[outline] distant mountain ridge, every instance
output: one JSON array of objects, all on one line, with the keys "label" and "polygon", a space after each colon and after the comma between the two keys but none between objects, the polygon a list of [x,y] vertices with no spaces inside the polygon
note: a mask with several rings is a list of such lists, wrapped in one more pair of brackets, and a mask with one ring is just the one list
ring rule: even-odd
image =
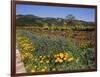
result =
[{"label": "distant mountain ridge", "polygon": [[30,18],[38,18],[38,16],[32,15],[23,15],[19,14],[21,15],[16,15],[16,19],[19,18],[27,17]]},{"label": "distant mountain ridge", "polygon": [[[24,25],[22,26],[27,25],[32,25],[36,26],[36,24],[43,25],[43,23],[52,24],[53,24],[56,25],[54,24],[59,25],[63,25],[65,20],[66,19],[61,18],[57,18],[47,17],[43,17],[45,18],[33,15],[24,15],[18,14],[20,15],[16,15],[16,22],[17,26],[20,25]],[[93,25],[94,23],[95,22],[90,22],[79,20],[74,20],[74,22],[79,22],[86,25]]]}]

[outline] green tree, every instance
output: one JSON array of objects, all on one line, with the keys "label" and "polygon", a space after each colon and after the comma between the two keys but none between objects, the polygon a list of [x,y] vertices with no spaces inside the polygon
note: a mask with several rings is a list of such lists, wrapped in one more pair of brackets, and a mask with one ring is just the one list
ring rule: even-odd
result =
[{"label": "green tree", "polygon": [[75,25],[75,21],[76,19],[74,15],[70,14],[66,16],[65,21],[68,25],[72,26]]}]

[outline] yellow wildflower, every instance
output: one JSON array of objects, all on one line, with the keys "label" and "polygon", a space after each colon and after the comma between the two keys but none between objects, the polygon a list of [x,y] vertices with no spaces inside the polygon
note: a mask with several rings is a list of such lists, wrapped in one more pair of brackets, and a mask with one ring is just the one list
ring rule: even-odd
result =
[{"label": "yellow wildflower", "polygon": [[57,62],[62,63],[64,61],[62,59],[58,58],[54,61],[57,63]]},{"label": "yellow wildflower", "polygon": [[46,58],[46,56],[44,56],[42,57]]},{"label": "yellow wildflower", "polygon": [[65,55],[68,56],[69,55],[66,51]]},{"label": "yellow wildflower", "polygon": [[52,71],[56,71],[55,67],[54,69],[53,67]]},{"label": "yellow wildflower", "polygon": [[69,54],[67,53],[65,53],[64,57],[68,59],[69,58]]},{"label": "yellow wildflower", "polygon": [[65,58],[62,59],[67,60],[66,56]]},{"label": "yellow wildflower", "polygon": [[42,68],[41,72],[45,72],[47,70],[43,69]]},{"label": "yellow wildflower", "polygon": [[47,69],[46,65],[44,68]]},{"label": "yellow wildflower", "polygon": [[47,60],[46,63],[49,63],[49,60]]},{"label": "yellow wildflower", "polygon": [[46,59],[44,58],[43,56],[42,60]]},{"label": "yellow wildflower", "polygon": [[42,59],[40,62],[41,63],[43,63]]},{"label": "yellow wildflower", "polygon": [[33,70],[32,68],[31,72],[35,72],[34,68]]},{"label": "yellow wildflower", "polygon": [[34,49],[29,50],[32,51],[34,51]]},{"label": "yellow wildflower", "polygon": [[63,55],[65,54],[61,53],[59,54],[60,58],[63,58],[65,56]]},{"label": "yellow wildflower", "polygon": [[61,59],[58,61],[61,63],[64,61]]},{"label": "yellow wildflower", "polygon": [[42,56],[39,57],[42,58]]},{"label": "yellow wildflower", "polygon": [[70,62],[74,60],[74,58],[72,57],[68,59],[68,62]]},{"label": "yellow wildflower", "polygon": [[59,56],[56,60],[60,61],[58,60],[60,60]]},{"label": "yellow wildflower", "polygon": [[37,59],[34,60],[37,61]]},{"label": "yellow wildflower", "polygon": [[37,66],[35,66],[33,67],[37,68]]}]

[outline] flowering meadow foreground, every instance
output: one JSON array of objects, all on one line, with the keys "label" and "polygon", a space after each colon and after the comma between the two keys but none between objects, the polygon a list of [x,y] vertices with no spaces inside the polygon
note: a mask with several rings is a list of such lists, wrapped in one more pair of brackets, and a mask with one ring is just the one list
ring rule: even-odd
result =
[{"label": "flowering meadow foreground", "polygon": [[[21,60],[23,61],[25,69],[28,73],[43,72],[61,71],[71,71],[75,70],[90,69],[94,69],[95,67],[95,59],[94,61],[95,53],[95,49],[91,46],[89,44],[86,40],[82,42],[76,43],[77,41],[71,39],[70,36],[70,35],[65,36],[62,34],[60,35],[61,32],[57,34],[57,31],[56,33],[52,32],[49,33],[40,31],[32,31],[28,30],[18,29],[16,32],[16,44],[18,51],[19,49]],[[84,36],[79,36],[82,37]]]}]

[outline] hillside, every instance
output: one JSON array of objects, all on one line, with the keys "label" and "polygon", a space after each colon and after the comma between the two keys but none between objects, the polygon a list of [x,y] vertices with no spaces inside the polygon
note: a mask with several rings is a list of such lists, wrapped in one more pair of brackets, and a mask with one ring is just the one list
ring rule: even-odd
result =
[{"label": "hillside", "polygon": [[[51,26],[55,25],[58,26],[62,26],[67,24],[68,22],[68,20],[61,18],[57,18],[45,17],[45,18],[33,15],[16,15],[16,22],[17,26],[30,26],[28,25],[33,26],[37,26],[41,27],[45,25]],[[86,26],[90,26],[95,24],[93,22],[89,22],[75,19],[74,21],[73,19],[74,24],[80,24]],[[71,21],[71,23],[72,23],[72,22]]]}]

